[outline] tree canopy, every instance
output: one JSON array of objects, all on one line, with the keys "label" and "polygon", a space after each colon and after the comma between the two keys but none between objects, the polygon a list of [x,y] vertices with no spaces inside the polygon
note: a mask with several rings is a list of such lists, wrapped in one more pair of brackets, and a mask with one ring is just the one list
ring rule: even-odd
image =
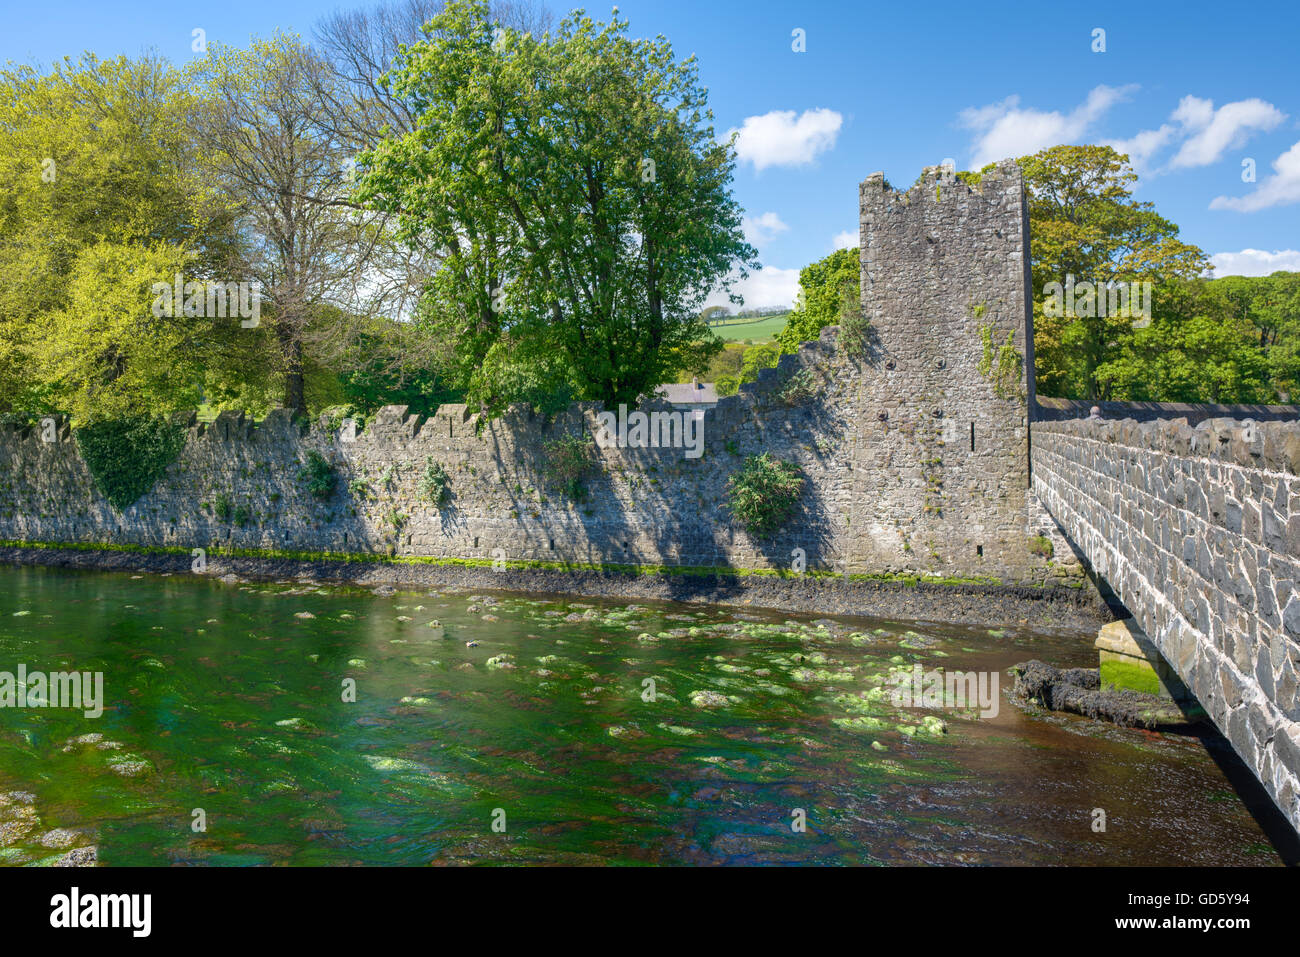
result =
[{"label": "tree canopy", "polygon": [[414,129],[362,155],[361,200],[399,216],[405,234],[436,245],[445,258],[428,285],[418,318],[446,344],[442,367],[474,400],[495,411],[513,401],[571,397],[633,403],[718,346],[699,313],[711,288],[743,276],[756,254],[743,240],[741,211],[728,190],[736,159],[731,145],[717,142],[693,58],[677,62],[667,41],[629,39],[626,20],[600,24],[578,12],[541,36],[495,24],[485,2],[455,0],[426,26],[427,39],[400,52],[387,82],[412,109]]}]

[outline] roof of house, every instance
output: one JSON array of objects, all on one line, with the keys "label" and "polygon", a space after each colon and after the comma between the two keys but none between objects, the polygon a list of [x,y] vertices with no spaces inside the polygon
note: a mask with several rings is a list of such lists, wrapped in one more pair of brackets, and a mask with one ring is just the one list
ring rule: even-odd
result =
[{"label": "roof of house", "polygon": [[678,405],[701,404],[715,404],[719,400],[714,383],[689,382],[661,385],[656,394],[671,404]]}]

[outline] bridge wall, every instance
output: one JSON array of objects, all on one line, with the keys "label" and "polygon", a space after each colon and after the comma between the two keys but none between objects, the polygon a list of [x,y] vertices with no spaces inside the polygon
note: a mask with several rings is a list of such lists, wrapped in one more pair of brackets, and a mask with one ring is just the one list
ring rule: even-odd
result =
[{"label": "bridge wall", "polygon": [[1130,419],[1145,421],[1185,418],[1192,426],[1213,418],[1231,418],[1240,420],[1267,421],[1293,421],[1300,418],[1300,406],[1290,405],[1239,404],[1234,405],[1191,403],[1076,400],[1051,397],[1038,397],[1032,417],[1037,421],[1055,421],[1088,418],[1092,407],[1097,407],[1103,419]]},{"label": "bridge wall", "polygon": [[1193,428],[1184,420],[1140,423],[1134,420],[1037,422],[1032,426],[1032,477],[1035,493],[1096,570],[1108,582],[1292,823],[1300,831],[1300,488],[1300,424],[1267,423],[1250,426],[1229,419],[1213,419]]}]

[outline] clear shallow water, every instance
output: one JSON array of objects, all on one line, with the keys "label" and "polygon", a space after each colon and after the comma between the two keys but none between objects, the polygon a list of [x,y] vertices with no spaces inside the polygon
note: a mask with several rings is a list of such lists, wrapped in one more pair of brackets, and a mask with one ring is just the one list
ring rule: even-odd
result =
[{"label": "clear shallow water", "polygon": [[[103,864],[756,863],[1277,864],[1278,856],[1205,747],[1196,740],[1114,729],[1073,717],[1025,714],[1006,697],[1011,681],[1003,675],[1000,714],[988,720],[945,711],[946,734],[913,733],[926,712],[899,710],[870,694],[894,666],[999,672],[1031,656],[1063,665],[1095,665],[1090,635],[909,625],[858,619],[816,619],[728,609],[422,591],[391,596],[298,582],[234,585],[203,579],[0,567],[0,671],[103,670],[107,709],[97,720],[69,710],[0,708],[0,863],[48,862],[76,845],[95,846]],[[1107,833],[1091,831],[1093,808],[1106,809]],[[791,831],[793,809],[806,812],[807,832]],[[356,680],[356,703],[342,701],[345,678]],[[206,813],[207,832],[191,829],[197,808]],[[655,679],[656,700],[642,700],[646,678]]]}]

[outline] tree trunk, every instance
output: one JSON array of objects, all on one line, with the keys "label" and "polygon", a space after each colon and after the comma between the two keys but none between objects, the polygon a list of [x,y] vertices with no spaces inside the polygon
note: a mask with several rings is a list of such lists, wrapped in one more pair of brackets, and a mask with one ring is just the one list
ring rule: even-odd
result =
[{"label": "tree trunk", "polygon": [[295,417],[307,418],[302,355],[302,344],[295,337],[288,337],[288,341],[283,343],[285,361],[283,406],[292,412]]}]

